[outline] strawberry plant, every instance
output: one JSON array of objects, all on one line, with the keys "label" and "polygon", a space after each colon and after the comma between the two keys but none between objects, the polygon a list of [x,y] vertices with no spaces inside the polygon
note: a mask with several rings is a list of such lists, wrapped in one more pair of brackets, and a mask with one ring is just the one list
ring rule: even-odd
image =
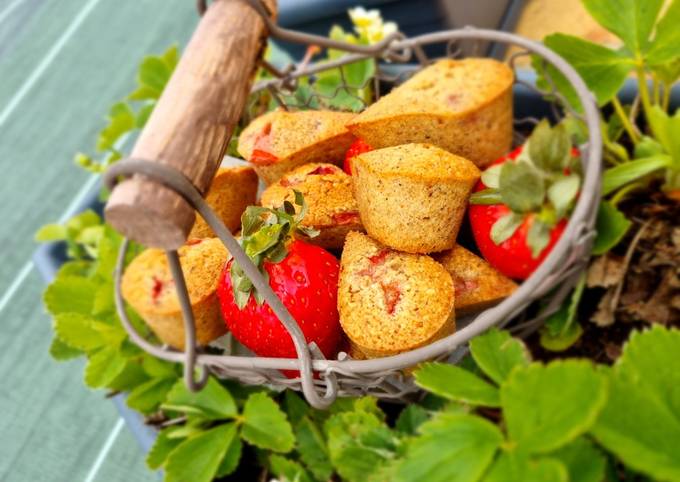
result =
[{"label": "strawberry plant", "polygon": [[[676,300],[680,293],[676,268],[680,260],[680,248],[671,240],[680,212],[680,143],[680,110],[672,112],[671,91],[680,76],[680,46],[677,25],[680,20],[680,2],[646,1],[583,0],[584,7],[601,26],[618,37],[621,43],[620,48],[610,48],[559,32],[545,38],[545,44],[569,61],[582,77],[603,110],[602,134],[605,148],[605,168],[602,185],[603,198],[597,214],[597,236],[593,248],[594,260],[588,276],[584,276],[564,306],[546,323],[541,339],[543,346],[551,350],[563,350],[571,348],[584,331],[578,318],[588,318],[599,327],[611,326],[617,318],[638,322],[680,323],[680,311]],[[540,59],[534,59],[533,65],[539,73],[539,86],[548,87],[552,81],[576,112],[582,110],[568,81],[552,68],[543,69]],[[630,105],[623,105],[617,94],[631,76],[637,80],[637,96]],[[576,141],[582,141],[583,123],[571,114],[564,122]]]}]

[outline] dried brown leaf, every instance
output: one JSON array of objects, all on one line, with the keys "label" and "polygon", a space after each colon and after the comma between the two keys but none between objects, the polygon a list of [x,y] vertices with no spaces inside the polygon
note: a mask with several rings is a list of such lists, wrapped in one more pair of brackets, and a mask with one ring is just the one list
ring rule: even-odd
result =
[{"label": "dried brown leaf", "polygon": [[586,283],[588,288],[601,287],[607,288],[616,285],[622,282],[625,273],[625,265],[622,257],[611,254],[608,254],[595,258],[591,264],[588,271]]},{"label": "dried brown leaf", "polygon": [[615,308],[616,288],[612,287],[611,286],[600,300],[596,311],[591,317],[591,322],[595,323],[597,326],[604,327],[612,325],[615,321],[615,314],[614,316]]},{"label": "dried brown leaf", "polygon": [[680,227],[675,227],[672,231],[671,236],[671,240],[673,244],[676,249],[676,253],[680,253]]}]

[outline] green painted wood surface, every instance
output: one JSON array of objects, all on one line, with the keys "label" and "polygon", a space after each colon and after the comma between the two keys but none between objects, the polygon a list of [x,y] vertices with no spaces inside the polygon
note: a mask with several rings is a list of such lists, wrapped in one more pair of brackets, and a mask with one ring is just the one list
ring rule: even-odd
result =
[{"label": "green painted wood surface", "polygon": [[0,0],[0,221],[0,240],[3,246],[0,267],[0,469],[0,480],[9,482],[70,481],[132,482],[157,480],[155,475],[146,469],[139,447],[125,427],[116,432],[120,420],[112,403],[104,398],[103,392],[89,391],[82,383],[82,362],[55,363],[47,353],[51,335],[50,321],[41,304],[43,284],[29,261],[35,246],[32,235],[40,225],[60,219],[90,176],[72,164],[73,155],[79,150],[92,151],[96,133],[103,125],[107,108],[132,88],[136,66],[144,54],[161,52],[172,43],[185,44],[197,21],[193,0]]}]

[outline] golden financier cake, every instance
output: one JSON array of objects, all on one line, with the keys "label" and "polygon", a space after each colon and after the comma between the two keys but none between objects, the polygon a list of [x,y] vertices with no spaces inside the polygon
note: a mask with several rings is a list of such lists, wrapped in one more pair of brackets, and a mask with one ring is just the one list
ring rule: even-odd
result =
[{"label": "golden financier cake", "polygon": [[347,236],[342,256],[338,296],[338,305],[341,326],[350,340],[354,357],[357,350],[370,358],[388,356],[419,347],[451,334],[455,329],[454,292],[452,278],[443,267],[429,256],[404,253],[392,250],[361,233],[350,232]]},{"label": "golden financier cake", "polygon": [[425,144],[407,144],[363,153],[353,158],[353,183],[361,220],[368,234],[385,245],[398,250],[413,253],[428,253],[453,248],[467,206],[469,195],[480,174],[478,168],[466,159],[434,146]]},{"label": "golden financier cake", "polygon": [[245,128],[239,137],[238,152],[253,165],[259,177],[268,185],[276,181],[285,173],[300,165],[313,162],[341,163],[347,150],[354,139],[345,126],[355,115],[354,113],[314,110],[290,112],[281,110],[276,110],[258,117]]},{"label": "golden financier cake", "polygon": [[370,106],[348,123],[349,130],[374,148],[379,148],[410,143],[430,143],[471,160],[480,167],[484,167],[510,150],[512,139],[512,86],[514,78],[512,70],[505,64],[491,59],[470,58],[461,60],[441,60],[421,71]]},{"label": "golden financier cake", "polygon": [[341,249],[348,231],[364,231],[358,212],[358,208],[354,197],[351,177],[335,165],[322,163],[314,163],[301,166],[289,172],[263,192],[261,199],[261,204],[266,207],[281,207],[286,199],[294,204],[294,190],[299,191],[304,197],[307,207],[307,211],[301,225],[319,230],[319,235],[308,241],[327,249]]},{"label": "golden financier cake", "polygon": [[[164,251],[156,249],[147,249],[134,259],[125,271],[122,282],[122,293],[124,298],[138,313],[164,343],[179,349],[184,349],[184,329],[182,313],[167,259]],[[203,346],[226,333],[226,324],[221,318],[216,291],[221,272],[228,257],[228,253],[219,238],[191,240],[178,251],[195,319],[197,343]]]},{"label": "golden financier cake", "polygon": [[516,284],[493,268],[488,262],[461,246],[457,245],[452,249],[435,256],[435,260],[442,264],[452,277],[455,291],[455,309],[458,317],[479,312],[496,304],[512,294],[517,288]]},{"label": "golden financier cake", "polygon": [[[219,169],[210,187],[205,199],[231,232],[240,230],[241,216],[247,206],[255,204],[258,186],[258,178],[252,167],[240,166],[238,167],[227,167]],[[201,216],[197,215],[195,223],[188,239],[199,238],[210,238],[216,236]]]}]

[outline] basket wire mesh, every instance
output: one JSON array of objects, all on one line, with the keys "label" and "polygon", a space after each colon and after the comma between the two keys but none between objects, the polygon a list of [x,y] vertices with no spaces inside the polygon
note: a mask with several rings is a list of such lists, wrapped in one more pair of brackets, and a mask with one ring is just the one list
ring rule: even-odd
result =
[{"label": "basket wire mesh", "polygon": [[[317,408],[326,408],[339,396],[359,396],[369,394],[385,399],[410,400],[419,390],[404,370],[427,360],[446,360],[454,362],[463,354],[468,341],[493,326],[507,327],[520,336],[526,336],[536,330],[546,318],[557,310],[584,270],[594,236],[593,228],[600,187],[602,144],[596,103],[580,77],[563,59],[543,45],[510,33],[469,27],[432,33],[409,38],[397,31],[373,46],[355,45],[280,28],[271,19],[265,5],[259,0],[243,0],[253,7],[265,20],[271,38],[346,52],[340,58],[318,63],[303,62],[280,70],[263,61],[261,66],[272,76],[255,84],[243,118],[244,123],[274,105],[284,109],[333,108],[333,99],[340,95],[353,97],[361,108],[366,105],[367,97],[358,94],[371,89],[377,101],[382,92],[403,82],[432,61],[426,53],[426,46],[445,45],[446,57],[461,58],[461,41],[473,42],[473,48],[466,51],[475,53],[483,41],[497,42],[522,48],[507,61],[515,72],[517,58],[532,55],[538,58],[549,88],[543,91],[520,75],[515,75],[515,83],[549,99],[556,119],[565,111],[584,122],[588,131],[588,141],[580,147],[585,181],[566,230],[547,258],[513,295],[477,316],[453,334],[423,347],[389,357],[355,361],[342,351],[335,360],[326,360],[315,344],[307,344],[300,328],[226,227],[187,178],[177,170],[149,160],[126,159],[112,166],[104,176],[110,190],[120,178],[142,174],[176,191],[194,207],[221,240],[291,335],[298,358],[273,358],[206,353],[197,347],[194,319],[177,251],[168,251],[167,255],[184,318],[185,352],[158,345],[143,336],[135,329],[128,316],[120,285],[129,243],[126,239],[122,244],[115,272],[115,299],[119,316],[132,341],[150,354],[168,361],[183,363],[185,382],[191,390],[201,390],[211,373],[219,377],[235,379],[248,384],[267,384],[273,387],[301,390],[311,405]],[[576,112],[557,90],[547,66],[551,66],[568,80],[576,93],[583,109]],[[351,85],[344,67],[362,61],[372,62],[376,73],[362,85]],[[330,93],[315,88],[315,81],[321,74],[334,70],[340,74],[341,84]],[[537,300],[543,300],[537,314],[528,319],[526,309]],[[516,127],[536,124],[537,118],[515,119]],[[280,370],[299,370],[298,378],[285,377]],[[199,11],[205,10],[205,1],[198,0]],[[299,95],[302,83],[308,86],[304,95]],[[520,143],[522,138],[518,128],[515,142]]]}]

